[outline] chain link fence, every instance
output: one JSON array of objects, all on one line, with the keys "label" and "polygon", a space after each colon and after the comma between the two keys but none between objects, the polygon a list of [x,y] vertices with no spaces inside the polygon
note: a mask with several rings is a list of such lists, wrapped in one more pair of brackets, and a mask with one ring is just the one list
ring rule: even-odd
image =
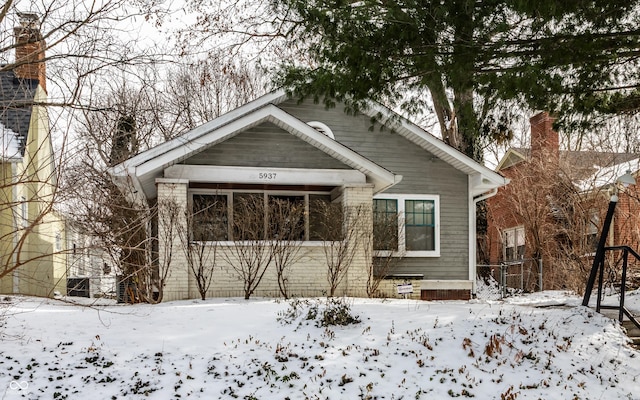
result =
[{"label": "chain link fence", "polygon": [[543,290],[543,265],[541,259],[523,259],[516,261],[504,262],[494,265],[477,265],[477,297],[483,299],[497,299],[506,297],[521,293],[528,293]]}]

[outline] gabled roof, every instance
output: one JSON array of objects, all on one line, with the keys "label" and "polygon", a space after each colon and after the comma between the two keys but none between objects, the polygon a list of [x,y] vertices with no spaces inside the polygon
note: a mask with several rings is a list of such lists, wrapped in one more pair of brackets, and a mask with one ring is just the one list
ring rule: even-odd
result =
[{"label": "gabled roof", "polygon": [[522,149],[514,148],[510,148],[501,159],[497,167],[496,166],[496,171],[499,171],[503,169],[508,168],[521,162],[527,160],[527,154],[529,153],[529,149]]},{"label": "gabled roof", "polygon": [[7,71],[0,71],[0,125],[4,126],[5,132],[12,132],[15,137],[9,141],[15,140],[17,144],[20,157],[24,155],[26,139],[28,134],[30,123],[33,103],[38,85],[38,81],[29,79],[19,79],[12,70]]},{"label": "gabled roof", "polygon": [[[172,140],[141,153],[111,168],[110,173],[117,177],[131,177],[136,188],[143,191],[147,198],[155,198],[155,178],[159,177],[164,169],[185,159],[209,147],[221,142],[263,122],[271,122],[356,170],[365,174],[368,181],[374,184],[374,191],[379,192],[399,182],[402,176],[396,175],[338,142],[326,136],[302,121],[275,106],[289,98],[284,91],[276,91],[259,98],[196,128]],[[504,185],[508,182],[504,177],[481,165],[405,119],[401,118],[390,110],[380,105],[373,105],[365,114],[382,119],[383,124],[471,177],[471,190],[474,196]]]},{"label": "gabled roof", "polygon": [[429,133],[420,127],[395,113],[391,110],[379,104],[372,104],[370,108],[363,112],[371,118],[377,118],[382,117],[382,122],[399,134],[449,164],[455,168],[471,177],[470,188],[471,194],[475,197],[508,184],[509,180],[492,170],[474,160],[463,153],[445,143],[440,139]]}]

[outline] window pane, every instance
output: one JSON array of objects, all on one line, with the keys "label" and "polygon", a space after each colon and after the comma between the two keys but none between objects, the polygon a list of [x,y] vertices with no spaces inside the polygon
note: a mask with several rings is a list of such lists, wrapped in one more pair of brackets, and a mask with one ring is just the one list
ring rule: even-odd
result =
[{"label": "window pane", "polygon": [[510,248],[506,248],[505,253],[505,261],[512,261],[514,258],[514,248],[512,247],[508,247]]},{"label": "window pane", "polygon": [[405,224],[406,246],[407,251],[430,251],[435,250],[435,204],[433,200],[405,200]]},{"label": "window pane", "polygon": [[503,231],[503,247],[504,261],[514,261],[523,259],[526,251],[526,239],[524,227],[519,227],[515,228],[511,228]]},{"label": "window pane", "polygon": [[524,258],[525,250],[525,246],[523,245],[517,247],[517,256],[520,260]]},{"label": "window pane", "polygon": [[233,240],[263,240],[265,236],[264,197],[263,193],[233,193]]},{"label": "window pane", "polygon": [[525,243],[525,232],[523,227],[521,227],[516,229],[516,245],[519,247],[524,247]]},{"label": "window pane", "polygon": [[194,240],[201,241],[217,241],[228,240],[228,226],[227,195],[209,195],[193,194],[193,203],[192,232]]},{"label": "window pane", "polygon": [[515,247],[515,240],[514,231],[512,230],[508,230],[504,232],[505,242],[505,244],[507,248],[511,248]]},{"label": "window pane", "polygon": [[304,217],[304,196],[271,195],[269,198],[269,232],[270,238],[280,240],[291,241],[304,240],[304,228],[305,224]]},{"label": "window pane", "polygon": [[373,246],[374,250],[387,250],[398,251],[398,221],[397,200],[387,199],[374,199],[373,206],[374,213],[373,216]]},{"label": "window pane", "polygon": [[341,203],[331,203],[331,195],[309,195],[309,239],[317,241],[334,241],[341,240],[343,232],[342,225],[343,216]]},{"label": "window pane", "polygon": [[435,243],[434,228],[425,226],[406,226],[406,247],[407,251],[430,251],[435,250]]}]

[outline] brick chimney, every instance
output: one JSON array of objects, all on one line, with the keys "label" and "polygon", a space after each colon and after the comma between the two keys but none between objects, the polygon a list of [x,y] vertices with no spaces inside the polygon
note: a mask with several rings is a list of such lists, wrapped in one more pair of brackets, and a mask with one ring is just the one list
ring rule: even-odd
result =
[{"label": "brick chimney", "polygon": [[541,112],[530,118],[531,132],[531,155],[532,159],[537,159],[543,162],[558,164],[559,158],[559,136],[557,132],[553,130],[553,124],[556,119],[552,117],[546,112]]},{"label": "brick chimney", "polygon": [[39,18],[36,14],[24,13],[19,13],[20,25],[14,29],[16,48],[15,58],[16,60],[16,67],[14,70],[18,78],[23,79],[27,79],[38,80],[41,87],[46,91],[46,72],[44,60],[45,56],[45,42],[39,28]]}]

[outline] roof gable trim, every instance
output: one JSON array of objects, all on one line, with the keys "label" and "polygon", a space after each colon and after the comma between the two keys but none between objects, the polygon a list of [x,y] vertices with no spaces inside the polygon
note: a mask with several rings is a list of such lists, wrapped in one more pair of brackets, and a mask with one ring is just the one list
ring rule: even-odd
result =
[{"label": "roof gable trim", "polygon": [[[130,159],[112,169],[111,173],[117,176],[131,175],[138,179],[149,174],[158,174],[166,168],[182,161],[196,153],[228,139],[250,128],[265,122],[272,123],[367,176],[367,181],[374,184],[374,192],[378,192],[396,184],[401,180],[401,176],[394,174],[320,132],[277,107],[271,104],[267,104],[224,124],[217,124],[206,132],[202,132],[206,124],[192,132],[169,142],[171,146],[166,146],[161,149],[155,148]],[[153,195],[154,188],[148,188],[146,192],[147,196]]]}]

